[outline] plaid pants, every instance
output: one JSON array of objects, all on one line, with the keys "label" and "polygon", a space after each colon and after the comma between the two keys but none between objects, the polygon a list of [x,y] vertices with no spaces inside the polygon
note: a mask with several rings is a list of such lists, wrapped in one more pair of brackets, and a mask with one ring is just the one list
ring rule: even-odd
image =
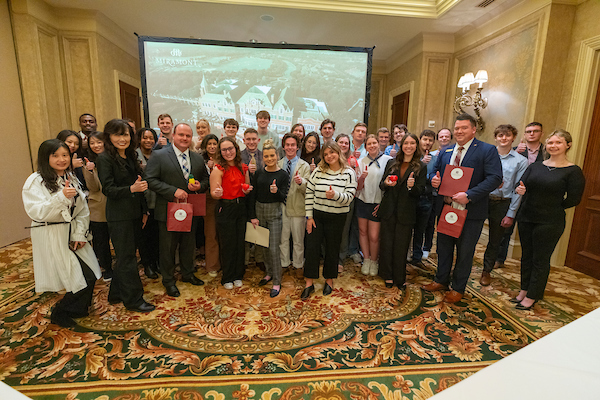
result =
[{"label": "plaid pants", "polygon": [[281,285],[282,268],[279,249],[281,241],[282,225],[282,220],[281,203],[264,203],[256,202],[256,215],[260,226],[269,229],[269,249],[263,249],[264,259],[266,270],[266,275],[270,275],[273,279],[273,285]]}]

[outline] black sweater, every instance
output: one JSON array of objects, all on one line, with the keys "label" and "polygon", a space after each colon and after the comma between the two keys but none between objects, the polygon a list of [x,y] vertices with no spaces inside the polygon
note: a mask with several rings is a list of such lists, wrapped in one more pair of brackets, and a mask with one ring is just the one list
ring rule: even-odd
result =
[{"label": "black sweater", "polygon": [[560,168],[548,167],[539,161],[530,165],[522,176],[522,180],[526,188],[526,192],[522,200],[517,220],[524,222],[553,224],[564,222],[565,216],[564,210],[578,205],[582,197],[585,185],[585,180],[582,170],[576,165]]},{"label": "black sweater", "polygon": [[[270,172],[260,168],[252,177],[251,182],[253,189],[249,197],[249,215],[250,219],[256,218],[256,210],[255,206],[256,202],[265,203],[280,203],[285,201],[289,185],[289,176],[287,172],[282,169],[274,172]],[[275,194],[270,192],[270,186],[275,179],[278,190]]]}]

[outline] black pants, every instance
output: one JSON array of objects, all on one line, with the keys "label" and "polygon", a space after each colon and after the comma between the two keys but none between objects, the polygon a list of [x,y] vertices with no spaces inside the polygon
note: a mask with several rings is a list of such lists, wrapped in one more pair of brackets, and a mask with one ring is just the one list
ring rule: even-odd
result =
[{"label": "black pants", "polygon": [[131,308],[137,307],[144,302],[143,295],[144,291],[137,266],[136,247],[136,243],[139,243],[141,235],[141,220],[136,219],[134,220],[116,221],[108,222],[109,230],[116,256],[116,262],[113,277],[111,283],[108,297],[110,301],[122,301],[125,306]]},{"label": "black pants", "polygon": [[71,292],[67,292],[63,297],[56,305],[52,312],[52,313],[65,314],[73,318],[80,318],[89,315],[89,307],[91,306],[94,287],[97,278],[89,267],[81,258],[77,257],[81,267],[87,286],[83,289],[75,293]]},{"label": "black pants", "polygon": [[194,272],[194,259],[197,221],[193,218],[191,232],[168,232],[166,221],[159,221],[160,251],[160,269],[163,285],[166,287],[176,284],[176,280],[174,276],[175,266],[175,256],[177,248],[179,247],[179,262],[183,278],[188,278],[192,276]]},{"label": "black pants", "polygon": [[565,228],[565,220],[560,223],[548,224],[542,223],[519,222],[518,228],[522,248],[521,269],[521,290],[527,291],[527,297],[531,299],[538,300],[542,299],[545,290],[550,270],[550,260],[553,252]]},{"label": "black pants", "polygon": [[325,249],[323,272],[324,279],[335,279],[338,275],[338,261],[343,230],[346,220],[347,213],[337,214],[314,210],[313,215],[316,226],[312,228],[312,232],[306,235],[306,240],[304,278],[319,279],[320,254],[321,244],[324,243]]},{"label": "black pants", "polygon": [[92,244],[94,252],[99,262],[100,267],[105,271],[112,271],[112,258],[110,250],[110,236],[107,222],[100,222],[90,221],[90,229],[93,235]]},{"label": "black pants", "polygon": [[[448,286],[452,274],[452,289],[460,293],[464,293],[471,271],[475,249],[481,233],[484,222],[484,219],[478,220],[466,219],[462,232],[459,238],[455,238],[438,232],[437,241],[438,269],[434,281]],[[452,268],[455,246],[456,248],[456,260],[453,272]]]},{"label": "black pants", "polygon": [[500,245],[507,229],[503,227],[501,225],[502,220],[506,215],[510,206],[510,199],[496,200],[489,199],[488,205],[489,240],[484,256],[484,271],[491,273],[500,250]]},{"label": "black pants", "polygon": [[219,242],[220,260],[222,271],[222,284],[233,282],[235,280],[242,280],[245,272],[245,266],[244,262],[245,254],[245,234],[247,219],[246,203],[245,198],[239,198],[234,200],[219,200],[216,205],[215,215],[216,223],[216,228]]},{"label": "black pants", "polygon": [[154,218],[154,209],[149,209],[150,213],[146,225],[142,230],[141,235],[141,239],[139,247],[140,256],[142,264],[147,267],[157,265],[159,261],[159,229],[158,222]]},{"label": "black pants", "polygon": [[[432,211],[432,196],[420,196],[417,206],[416,221],[414,228],[413,248],[412,257],[415,260],[421,260],[424,248],[427,243],[426,236],[427,225],[428,225]],[[425,250],[429,251],[430,247],[429,248],[425,248]]]},{"label": "black pants", "polygon": [[406,258],[412,234],[413,225],[403,224],[398,223],[395,216],[389,220],[383,219],[381,223],[379,269],[379,275],[385,280],[393,280],[394,284],[401,286],[406,282]]},{"label": "black pants", "polygon": [[195,220],[197,228],[196,227],[195,244],[196,248],[200,248],[204,246],[205,246],[205,242],[204,225],[204,217],[200,216],[196,216],[192,218]]},{"label": "black pants", "polygon": [[512,226],[506,229],[499,246],[499,252],[497,256],[496,261],[500,263],[504,263],[507,257],[508,251],[510,244],[510,240],[516,225],[516,219]]}]

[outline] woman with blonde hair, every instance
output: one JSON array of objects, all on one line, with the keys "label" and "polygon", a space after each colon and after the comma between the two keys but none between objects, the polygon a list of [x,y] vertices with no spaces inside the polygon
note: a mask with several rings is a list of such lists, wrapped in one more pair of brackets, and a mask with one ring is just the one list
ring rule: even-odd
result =
[{"label": "woman with blonde hair", "polygon": [[251,222],[254,227],[261,226],[269,229],[269,247],[263,252],[266,271],[266,276],[258,283],[260,287],[273,280],[273,286],[270,292],[270,297],[275,297],[279,294],[281,285],[282,269],[279,247],[281,242],[282,222],[282,204],[286,199],[290,178],[286,171],[279,168],[278,163],[277,149],[271,139],[267,139],[262,149],[264,168],[256,171],[251,180],[253,189],[249,197],[250,204],[248,208]]},{"label": "woman with blonde hair", "polygon": [[356,176],[353,169],[348,166],[339,145],[333,141],[328,141],[323,146],[319,166],[313,171],[307,184],[306,191],[305,205],[307,221],[306,259],[304,271],[306,285],[301,295],[301,299],[307,299],[314,290],[313,280],[319,277],[320,254],[321,244],[325,244],[325,257],[323,269],[323,275],[326,281],[323,291],[323,295],[330,295],[333,290],[333,279],[337,278],[338,270],[337,265],[342,233],[349,207],[354,198],[357,186]]},{"label": "woman with blonde hair", "polygon": [[516,303],[516,309],[530,310],[537,301],[542,300],[550,271],[550,258],[565,228],[565,210],[579,204],[585,188],[585,178],[580,167],[569,161],[566,155],[572,145],[572,138],[569,132],[560,129],[553,132],[546,141],[546,153],[550,156],[547,160],[530,164],[522,177],[516,193],[523,196],[517,217],[519,234],[522,248],[521,267],[521,289],[518,295],[509,301]]}]

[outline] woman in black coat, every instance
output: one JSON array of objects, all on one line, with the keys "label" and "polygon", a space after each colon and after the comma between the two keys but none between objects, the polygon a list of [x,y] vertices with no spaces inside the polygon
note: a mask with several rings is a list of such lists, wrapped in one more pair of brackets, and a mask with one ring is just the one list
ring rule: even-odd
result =
[{"label": "woman in black coat", "polygon": [[152,311],[155,307],[144,300],[143,296],[144,290],[138,273],[136,253],[136,244],[140,240],[142,226],[148,221],[147,209],[144,193],[148,187],[146,181],[141,180],[141,171],[135,150],[136,146],[132,129],[123,119],[113,119],[107,123],[104,129],[105,151],[98,156],[96,164],[103,192],[107,198],[106,214],[110,235],[116,254],[116,263],[108,297],[110,303],[123,302],[126,308],[133,311],[146,312]]},{"label": "woman in black coat", "polygon": [[386,287],[391,288],[394,284],[401,288],[406,282],[406,259],[414,225],[416,221],[416,208],[421,193],[425,190],[426,178],[426,165],[420,161],[421,155],[418,136],[409,133],[405,135],[400,144],[400,148],[395,158],[388,161],[379,187],[384,191],[383,198],[378,210],[378,215],[381,219],[381,232],[385,232],[380,238],[380,250],[379,275],[386,281]]}]

